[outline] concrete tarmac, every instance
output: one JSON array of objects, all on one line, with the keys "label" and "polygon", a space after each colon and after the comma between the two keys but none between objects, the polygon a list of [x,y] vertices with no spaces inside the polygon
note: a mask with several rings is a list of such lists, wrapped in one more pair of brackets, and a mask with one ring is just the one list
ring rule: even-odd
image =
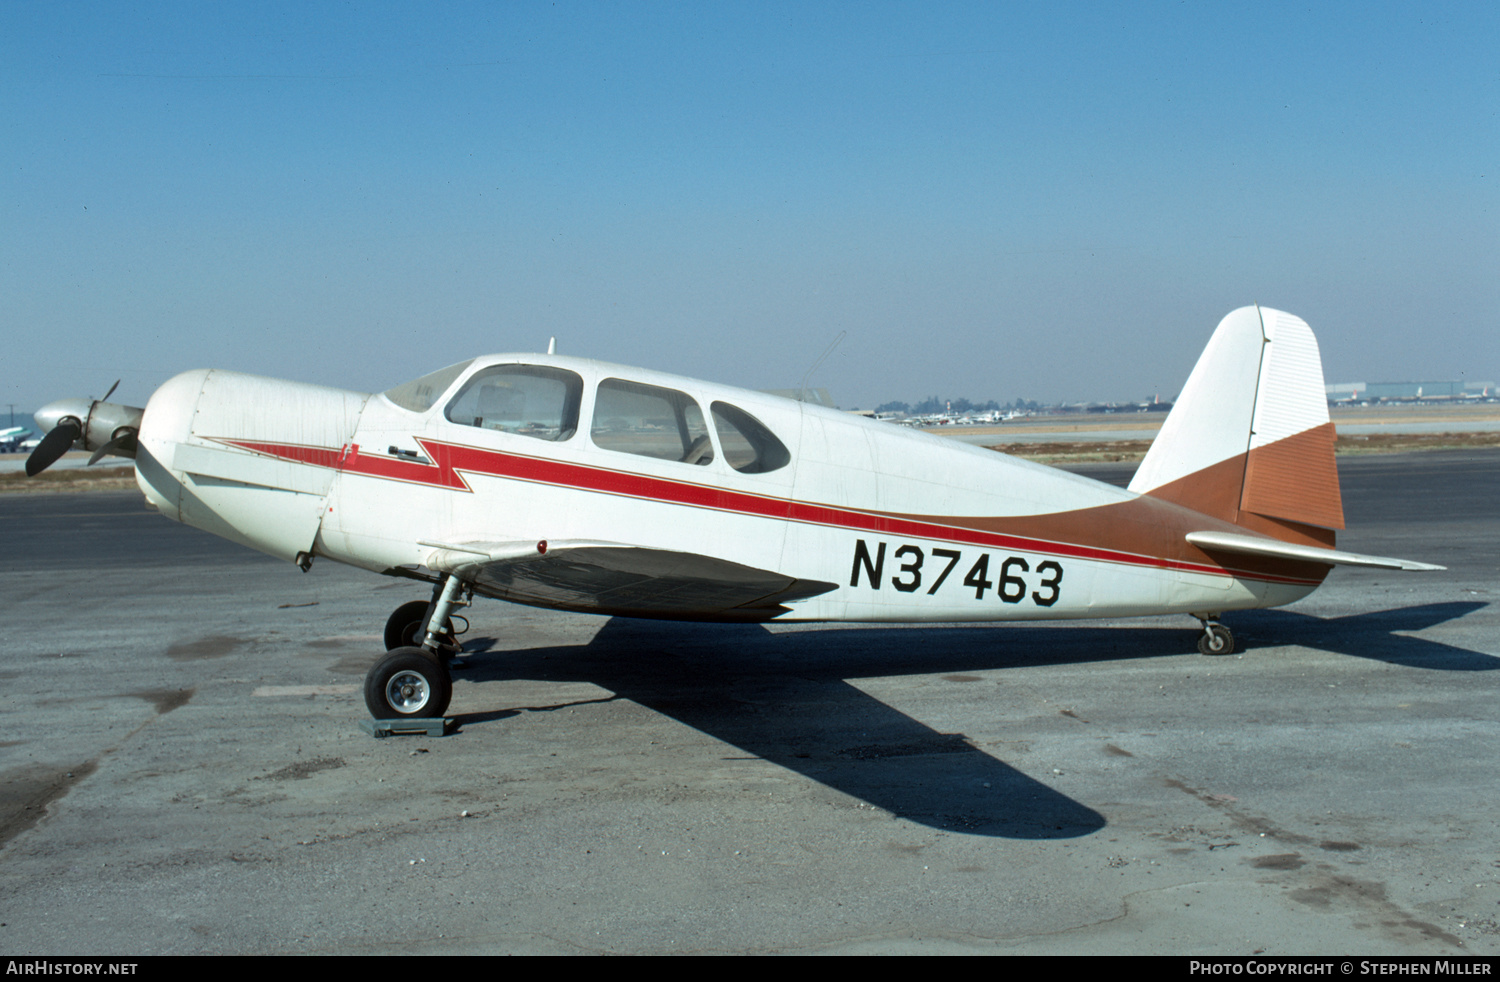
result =
[{"label": "concrete tarmac", "polygon": [[[1240,652],[1220,659],[1197,655],[1191,618],[954,627],[706,626],[562,614],[483,601],[471,609],[465,670],[455,673],[453,734],[373,740],[361,731],[363,674],[379,653],[382,622],[399,603],[426,595],[420,585],[320,563],[308,574],[143,511],[137,493],[4,496],[0,580],[10,617],[0,668],[0,947],[7,955],[253,953],[805,953],[1500,954],[1500,819],[1494,805],[1500,651],[1500,451],[1342,459],[1348,549],[1447,564],[1443,573],[1336,570],[1318,593],[1287,609],[1226,615]],[[1130,468],[1098,464],[1081,471],[1123,484]]]}]

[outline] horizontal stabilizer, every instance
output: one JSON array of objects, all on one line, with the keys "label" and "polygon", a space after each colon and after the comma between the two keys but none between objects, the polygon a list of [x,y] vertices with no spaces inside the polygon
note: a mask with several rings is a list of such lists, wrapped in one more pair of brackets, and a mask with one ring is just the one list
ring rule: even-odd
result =
[{"label": "horizontal stabilizer", "polygon": [[1187,533],[1186,540],[1201,549],[1339,565],[1420,571],[1443,570],[1447,567],[1394,558],[1373,556],[1234,533],[1201,531]]}]

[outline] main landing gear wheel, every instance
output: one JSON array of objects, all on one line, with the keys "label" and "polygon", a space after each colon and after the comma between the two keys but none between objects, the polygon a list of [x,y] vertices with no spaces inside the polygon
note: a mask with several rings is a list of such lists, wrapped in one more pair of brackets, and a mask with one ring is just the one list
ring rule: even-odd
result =
[{"label": "main landing gear wheel", "polygon": [[[431,602],[418,600],[404,604],[397,608],[387,621],[384,632],[384,641],[387,651],[405,647],[420,647],[425,639],[423,635],[431,607]],[[445,630],[438,636],[442,646],[456,648],[456,638],[452,630],[452,622],[450,618],[445,624]]]},{"label": "main landing gear wheel", "polygon": [[1198,649],[1204,656],[1220,656],[1232,654],[1236,648],[1232,633],[1226,626],[1216,623],[1209,623],[1204,625],[1204,630],[1198,639]]},{"label": "main landing gear wheel", "polygon": [[365,698],[368,709],[375,719],[428,719],[441,717],[448,707],[452,692],[451,678],[446,666],[421,648],[403,647],[388,652],[368,673],[365,682]]}]

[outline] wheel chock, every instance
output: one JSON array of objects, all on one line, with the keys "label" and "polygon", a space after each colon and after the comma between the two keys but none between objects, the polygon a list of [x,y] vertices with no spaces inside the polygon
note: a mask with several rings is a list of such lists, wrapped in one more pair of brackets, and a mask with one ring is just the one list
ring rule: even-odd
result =
[{"label": "wheel chock", "polygon": [[449,722],[449,718],[435,718],[431,719],[360,719],[360,726],[365,732],[378,739],[390,736],[411,735],[420,735],[432,737],[444,737]]}]

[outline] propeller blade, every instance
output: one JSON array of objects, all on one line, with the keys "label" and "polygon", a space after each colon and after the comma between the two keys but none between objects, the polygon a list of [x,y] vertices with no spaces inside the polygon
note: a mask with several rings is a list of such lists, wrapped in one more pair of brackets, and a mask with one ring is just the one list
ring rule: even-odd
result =
[{"label": "propeller blade", "polygon": [[114,455],[133,458],[138,448],[137,432],[131,428],[120,433],[96,450],[89,459],[88,465],[91,466],[107,455]]},{"label": "propeller blade", "polygon": [[74,417],[67,417],[59,422],[57,426],[47,433],[26,461],[25,470],[28,477],[35,476],[46,469],[65,453],[82,434],[82,423]]},{"label": "propeller blade", "polygon": [[120,383],[119,378],[110,388],[102,398],[97,401],[103,402],[107,402],[110,396]]}]

